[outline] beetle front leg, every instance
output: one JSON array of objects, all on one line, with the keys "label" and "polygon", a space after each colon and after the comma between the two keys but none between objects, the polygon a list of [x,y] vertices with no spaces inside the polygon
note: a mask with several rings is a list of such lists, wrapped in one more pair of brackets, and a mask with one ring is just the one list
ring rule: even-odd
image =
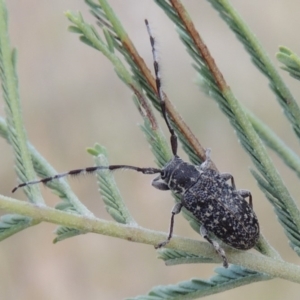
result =
[{"label": "beetle front leg", "polygon": [[173,233],[174,222],[174,218],[176,214],[180,213],[181,210],[183,205],[181,204],[183,203],[178,203],[173,207],[172,212],[170,225],[169,234],[167,240],[164,241],[158,244],[155,248],[156,249],[163,247],[168,243],[169,243],[172,237]]},{"label": "beetle front leg", "polygon": [[205,158],[205,159],[200,166],[201,171],[202,170],[206,170],[211,168],[212,166],[212,162],[210,157],[211,151],[210,147],[209,149],[208,147],[205,152],[206,157]]},{"label": "beetle front leg", "polygon": [[209,242],[214,248],[218,255],[222,258],[223,262],[223,266],[226,268],[228,268],[228,262],[225,251],[221,247],[216,241],[212,240],[209,238],[207,229],[202,225],[200,228],[200,232],[201,236]]},{"label": "beetle front leg", "polygon": [[253,208],[252,195],[250,191],[246,190],[238,190],[238,192],[244,199],[248,197],[249,197],[249,205],[252,209]]}]

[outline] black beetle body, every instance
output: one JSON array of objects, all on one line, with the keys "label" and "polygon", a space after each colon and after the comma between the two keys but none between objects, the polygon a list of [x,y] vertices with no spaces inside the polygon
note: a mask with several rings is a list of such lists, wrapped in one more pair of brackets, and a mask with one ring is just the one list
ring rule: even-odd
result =
[{"label": "black beetle body", "polygon": [[[152,185],[157,188],[163,190],[170,190],[181,196],[181,202],[176,205],[172,212],[172,217],[179,212],[183,206],[196,217],[202,225],[199,232],[215,247],[216,251],[223,257],[224,266],[229,266],[224,251],[216,242],[208,238],[208,233],[212,233],[218,238],[231,247],[242,250],[246,250],[254,247],[257,242],[259,235],[259,225],[258,220],[252,208],[252,197],[250,192],[245,190],[236,190],[234,184],[233,178],[229,173],[220,174],[211,168],[210,151],[206,150],[206,159],[199,167],[183,161],[179,156],[174,156],[170,162],[162,169],[161,175],[153,180]],[[159,247],[164,246],[170,239],[170,234],[168,240],[160,244]],[[232,186],[227,183],[228,179],[232,179]],[[244,199],[249,196],[249,203]]]}]

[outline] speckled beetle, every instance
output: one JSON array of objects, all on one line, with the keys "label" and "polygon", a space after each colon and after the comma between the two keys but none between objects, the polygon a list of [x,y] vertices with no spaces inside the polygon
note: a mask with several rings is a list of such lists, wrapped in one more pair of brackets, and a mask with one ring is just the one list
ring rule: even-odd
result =
[{"label": "speckled beetle", "polygon": [[[200,233],[208,242],[212,244],[218,254],[222,257],[224,267],[228,267],[228,262],[224,251],[217,242],[213,240],[209,237],[209,233],[213,233],[218,238],[231,247],[242,250],[246,250],[255,246],[259,236],[259,226],[257,218],[253,210],[251,192],[244,190],[236,190],[233,177],[227,173],[220,174],[211,168],[210,150],[206,149],[206,160],[199,166],[193,165],[185,162],[175,154],[173,158],[161,171],[160,175],[152,181],[152,185],[157,188],[163,190],[170,190],[181,196],[181,201],[174,206],[172,213],[170,229],[168,239],[157,246],[160,247],[165,246],[170,240],[172,236],[174,220],[174,216],[180,212],[183,206],[189,211],[201,222]],[[249,196],[249,205],[244,199]],[[226,182],[231,179],[231,186]]]},{"label": "speckled beetle", "polygon": [[[177,154],[177,137],[167,117],[164,96],[161,85],[161,80],[159,67],[155,45],[155,41],[147,20],[145,20],[151,43],[153,56],[157,90],[163,116],[171,135],[170,139],[173,157],[162,169],[152,168],[142,168],[126,165],[95,166],[83,169],[78,169],[63,173],[54,176],[19,184],[12,192],[15,192],[18,188],[41,182],[44,183],[70,175],[77,175],[85,173],[92,173],[98,170],[104,169],[113,171],[119,169],[129,169],[146,174],[160,174],[152,181],[152,185],[159,190],[170,190],[180,196],[181,201],[175,205],[172,211],[170,227],[168,238],[164,241],[157,245],[156,249],[164,246],[172,239],[175,215],[179,213],[183,207],[193,214],[198,221],[202,224],[200,228],[200,234],[212,245],[223,261],[223,266],[227,268],[228,264],[225,252],[216,241],[212,239],[209,235],[211,233],[225,243],[234,248],[242,250],[246,250],[254,247],[257,242],[259,235],[259,227],[258,220],[253,210],[252,199],[251,193],[246,190],[236,190],[233,176],[227,173],[219,174],[212,167],[212,163],[210,159],[210,150],[206,149],[206,160],[200,165],[194,165],[183,161]],[[231,186],[226,182],[231,179]],[[249,203],[244,199],[249,197]]]}]

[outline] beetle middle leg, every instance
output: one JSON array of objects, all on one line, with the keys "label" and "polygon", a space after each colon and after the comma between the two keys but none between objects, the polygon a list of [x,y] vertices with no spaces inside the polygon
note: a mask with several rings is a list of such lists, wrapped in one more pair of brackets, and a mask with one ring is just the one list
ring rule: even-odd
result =
[{"label": "beetle middle leg", "polygon": [[228,268],[228,261],[225,252],[217,242],[209,238],[207,229],[202,225],[200,228],[200,232],[201,236],[209,242],[214,248],[218,255],[222,258],[223,262],[223,266],[226,268]]},{"label": "beetle middle leg", "polygon": [[156,249],[163,247],[168,243],[169,243],[172,237],[173,233],[174,222],[174,218],[176,214],[180,213],[181,210],[183,206],[182,203],[179,202],[173,207],[172,212],[170,225],[169,234],[167,240],[164,241],[158,244],[155,248]]},{"label": "beetle middle leg", "polygon": [[220,176],[227,181],[228,180],[232,181],[231,182],[231,186],[234,188],[232,189],[236,189],[235,182],[233,176],[229,173],[221,173]]},{"label": "beetle middle leg", "polygon": [[[252,197],[252,195],[250,191],[246,190],[237,190],[237,191],[241,197],[245,199],[245,198],[249,197],[249,204],[251,208],[253,208]],[[233,176],[229,173],[221,173],[220,176],[227,181],[227,180],[231,180],[231,184],[234,189],[236,189],[234,180]]]}]

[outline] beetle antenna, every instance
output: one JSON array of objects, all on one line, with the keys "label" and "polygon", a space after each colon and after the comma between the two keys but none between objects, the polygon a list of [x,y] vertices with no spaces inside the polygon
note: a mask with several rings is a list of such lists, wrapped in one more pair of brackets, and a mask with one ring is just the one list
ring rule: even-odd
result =
[{"label": "beetle antenna", "polygon": [[161,172],[161,170],[157,168],[142,168],[133,166],[125,165],[111,165],[109,166],[97,166],[80,169],[77,169],[62,173],[53,176],[42,178],[42,179],[25,182],[20,184],[13,189],[12,192],[13,193],[18,189],[26,186],[41,183],[45,184],[51,181],[59,179],[65,177],[70,176],[74,176],[88,174],[92,174],[99,170],[109,170],[111,171],[123,169],[124,170],[132,170],[143,173],[144,174],[156,174]]},{"label": "beetle antenna", "polygon": [[145,19],[145,22],[149,36],[152,49],[154,70],[155,72],[156,87],[159,100],[163,117],[167,125],[169,131],[171,135],[170,137],[170,141],[173,155],[177,157],[177,152],[178,144],[177,137],[174,130],[171,125],[169,120],[167,116],[166,109],[165,95],[162,89],[161,79],[161,75],[158,58],[158,52],[157,52],[155,39],[148,21],[149,20]]}]

